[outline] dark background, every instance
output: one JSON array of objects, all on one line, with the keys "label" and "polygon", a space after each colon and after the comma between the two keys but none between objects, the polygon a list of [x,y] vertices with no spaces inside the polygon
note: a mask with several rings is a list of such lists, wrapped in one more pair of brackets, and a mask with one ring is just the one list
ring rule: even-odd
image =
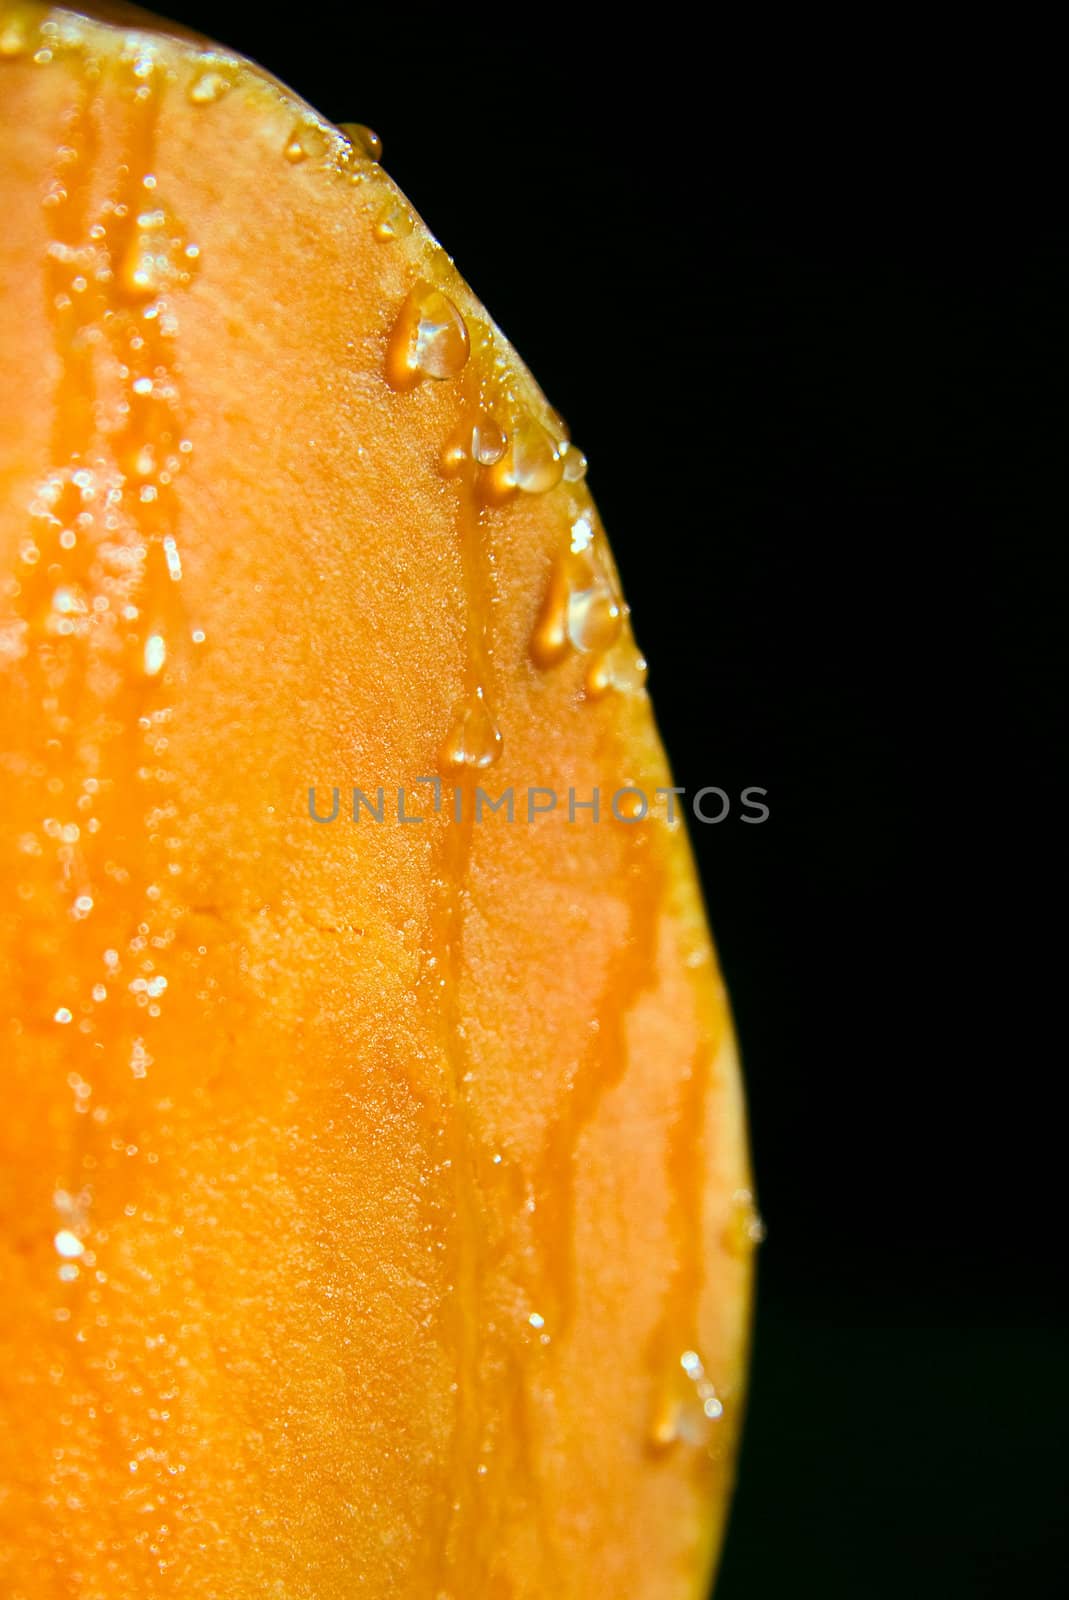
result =
[{"label": "dark background", "polygon": [[570,421],[617,552],[678,784],[767,787],[769,823],[697,828],[695,842],[745,1051],[758,1182],[770,1234],[763,1253],[752,1398],[736,1505],[716,1600],[1061,1597],[1066,1578],[1064,1425],[1067,1365],[1058,1193],[1064,1159],[1053,1091],[1066,1063],[1063,1029],[1041,1027],[1041,1007],[1060,979],[1053,948],[1063,920],[1051,846],[1056,678],[1066,522],[1069,262],[1063,87],[1038,81],[1045,45],[1032,39],[1023,80],[1012,77],[1001,33],[980,65],[954,40],[936,60],[930,37],[816,38],[703,39],[671,12],[585,31],[575,13],[372,14],[357,6],[309,8],[309,31],[248,5],[174,2],[180,19],[255,57],[334,119],[367,121],[384,137],[385,162]]}]

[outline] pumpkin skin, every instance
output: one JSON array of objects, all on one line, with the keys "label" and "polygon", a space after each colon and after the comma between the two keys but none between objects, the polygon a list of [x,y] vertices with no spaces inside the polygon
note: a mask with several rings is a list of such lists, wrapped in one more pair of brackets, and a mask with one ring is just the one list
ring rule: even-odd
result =
[{"label": "pumpkin skin", "polygon": [[381,168],[366,130],[336,130],[257,67],[142,14],[0,4],[0,364],[0,716],[4,1117],[0,1133],[0,1492],[0,1587],[12,1600],[384,1596],[461,1600],[616,1594],[658,1600],[703,1594],[721,1538],[742,1409],[755,1217],[733,1031],[682,823],[654,793],[671,785],[618,580],[576,450],[525,368]]}]

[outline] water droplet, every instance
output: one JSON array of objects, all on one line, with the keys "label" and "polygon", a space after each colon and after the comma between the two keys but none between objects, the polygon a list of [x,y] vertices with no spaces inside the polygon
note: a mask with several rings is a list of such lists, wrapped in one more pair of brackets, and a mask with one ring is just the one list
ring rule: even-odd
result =
[{"label": "water droplet", "polygon": [[562,475],[565,482],[572,483],[578,482],[585,478],[588,466],[587,458],[584,454],[573,447],[569,447],[564,457]]},{"label": "water droplet", "polygon": [[444,445],[440,458],[441,469],[446,476],[455,476],[469,459],[479,466],[490,466],[501,460],[507,448],[508,440],[504,430],[489,414],[481,413],[472,424],[463,423]]},{"label": "water droplet", "polygon": [[555,562],[546,595],[532,639],[531,652],[536,665],[547,669],[563,659],[570,649],[583,653],[601,653],[610,649],[620,635],[626,611],[616,587],[614,576],[604,559],[589,516],[583,516],[573,525],[570,549]]},{"label": "water droplet", "polygon": [[54,1247],[59,1255],[67,1259],[76,1259],[84,1254],[84,1245],[77,1235],[68,1229],[60,1229],[54,1236]]},{"label": "water droplet", "polygon": [[732,1197],[731,1212],[723,1234],[723,1244],[728,1253],[740,1258],[746,1258],[766,1237],[766,1228],[756,1208],[752,1191],[747,1188],[736,1190]]},{"label": "water droplet", "polygon": [[163,545],[167,568],[170,578],[174,581],[180,580],[182,576],[182,569],[180,556],[174,536],[164,536]]},{"label": "water droplet", "polygon": [[477,419],[472,430],[472,457],[480,466],[491,466],[501,460],[507,449],[508,439],[504,429],[491,417],[484,414]]},{"label": "water droplet", "polygon": [[622,624],[621,608],[608,585],[596,576],[588,587],[572,589],[568,600],[566,628],[569,640],[575,649],[584,652],[604,650],[615,641]]},{"label": "water droplet", "polygon": [[166,642],[158,632],[149,635],[145,642],[144,649],[144,670],[148,676],[157,676],[164,665],[166,658]]},{"label": "water droplet", "polygon": [[537,667],[547,670],[563,660],[569,649],[569,639],[566,625],[569,596],[568,572],[564,562],[556,562],[552,571],[546,595],[531,641],[531,655]]},{"label": "water droplet", "polygon": [[543,494],[559,484],[563,475],[563,445],[558,446],[543,426],[528,414],[523,414],[513,424],[510,431],[509,447],[494,466],[483,475],[482,485],[483,497],[490,503],[499,503],[510,497],[516,490],[531,494]]},{"label": "water droplet", "polygon": [[372,162],[378,163],[382,160],[383,148],[382,141],[378,134],[365,125],[359,123],[343,122],[338,125],[340,130],[359,153]]},{"label": "water droplet", "polygon": [[651,1421],[648,1438],[651,1446],[658,1451],[663,1451],[679,1441],[698,1449],[708,1449],[715,1439],[716,1425],[723,1417],[724,1407],[698,1353],[693,1350],[685,1350],[680,1356],[678,1369],[670,1373],[660,1386]]},{"label": "water droplet", "polygon": [[388,340],[385,371],[386,381],[397,390],[409,390],[425,378],[444,380],[457,376],[468,360],[470,343],[467,327],[459,310],[447,296],[426,282],[419,282],[404,301]]},{"label": "water droplet", "polygon": [[449,734],[441,750],[441,763],[448,770],[483,770],[493,765],[498,759],[502,749],[503,741],[480,685],[457,709]]},{"label": "water droplet", "polygon": [[54,1021],[62,1025],[69,1024],[72,1020],[72,1012],[68,1007],[60,1006],[54,1014]]},{"label": "water droplet", "polygon": [[328,150],[328,139],[326,133],[318,124],[310,122],[299,122],[294,126],[283,152],[287,160],[295,164],[311,159],[321,158]]},{"label": "water droplet", "polygon": [[563,475],[563,462],[556,454],[552,441],[539,424],[533,422],[514,431],[512,443],[512,476],[516,485],[521,491],[533,494],[545,493],[559,483]]},{"label": "water droplet", "polygon": [[544,1319],[542,1315],[537,1312],[532,1312],[529,1317],[528,1321],[531,1327],[537,1330],[541,1330],[544,1326]]},{"label": "water droplet", "polygon": [[413,232],[414,222],[412,215],[399,200],[391,200],[378,217],[373,228],[374,237],[381,242],[389,242],[402,237],[407,237]]},{"label": "water droplet", "polygon": [[597,657],[591,664],[587,672],[585,688],[588,698],[596,700],[613,690],[627,696],[642,693],[648,677],[648,665],[644,657],[629,639],[621,639],[611,651]]},{"label": "water droplet", "polygon": [[196,77],[190,85],[187,96],[193,104],[211,104],[221,99],[231,88],[230,79],[224,74],[216,70],[207,70]]}]

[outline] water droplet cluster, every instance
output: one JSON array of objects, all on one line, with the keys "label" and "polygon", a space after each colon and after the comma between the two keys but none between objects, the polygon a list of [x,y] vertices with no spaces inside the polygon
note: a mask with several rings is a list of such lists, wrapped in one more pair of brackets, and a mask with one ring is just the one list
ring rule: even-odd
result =
[{"label": "water droplet cluster", "polygon": [[[570,515],[567,543],[555,559],[531,645],[532,660],[545,671],[574,654],[586,658],[585,690],[592,701],[613,690],[626,694],[640,693],[645,683],[646,663],[630,641],[629,614],[593,505],[583,486],[587,459],[573,447],[561,418],[544,406],[538,415],[518,394],[499,355],[495,333],[480,319],[467,319],[449,294],[424,277],[415,282],[394,317],[386,343],[384,375],[391,389],[409,393],[428,380],[461,382],[461,421],[443,441],[438,465],[445,478],[458,480],[465,500],[463,544],[486,543],[489,535],[484,513],[505,506],[517,496],[539,496],[562,490],[562,521]],[[484,645],[473,642],[468,689],[441,752],[444,771],[479,770],[497,761],[504,744],[489,703]],[[412,219],[399,202],[390,202],[374,223],[374,235],[384,242],[406,235]],[[469,549],[466,560],[470,581],[474,559]]]},{"label": "water droplet cluster", "polygon": [[[48,232],[44,279],[58,374],[51,462],[30,494],[15,570],[5,578],[0,653],[34,719],[28,738],[42,799],[40,819],[19,838],[19,895],[30,947],[53,928],[50,977],[37,1025],[61,1054],[75,1112],[109,1141],[111,1112],[96,1091],[100,1061],[125,1058],[132,1082],[149,1076],[153,1060],[152,1031],[170,986],[167,973],[175,932],[169,888],[182,871],[173,824],[177,813],[169,762],[172,675],[185,673],[191,632],[182,601],[176,481],[190,459],[177,346],[180,299],[195,277],[200,256],[161,194],[153,160],[155,122],[166,76],[151,52],[139,47],[118,63],[126,110],[125,154],[104,197],[96,166],[89,70],[65,119],[42,204]],[[57,1190],[63,1225],[53,1231],[61,1284],[73,1285],[91,1259],[88,1200],[76,1204]],[[75,48],[46,15],[35,36],[52,53]],[[7,53],[13,53],[13,22],[6,26]],[[141,910],[131,926],[129,905]]]}]

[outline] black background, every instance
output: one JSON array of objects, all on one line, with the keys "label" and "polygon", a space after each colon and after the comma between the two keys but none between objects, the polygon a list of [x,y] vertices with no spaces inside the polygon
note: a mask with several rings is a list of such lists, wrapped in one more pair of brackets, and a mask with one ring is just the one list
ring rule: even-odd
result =
[{"label": "black background", "polygon": [[737,1014],[747,1068],[757,1175],[770,1235],[763,1252],[750,1420],[718,1599],[1048,1596],[1064,1594],[1066,1325],[1055,1282],[1064,1248],[1056,1210],[1062,1157],[1053,1090],[1065,1064],[1064,1030],[1042,1031],[1039,1010],[1061,977],[1053,951],[1062,918],[1050,849],[1060,577],[1064,575],[1069,274],[1063,90],[1037,81],[1046,46],[1030,39],[1021,80],[1010,74],[1001,33],[987,61],[965,60],[961,43],[849,33],[786,41],[773,22],[752,42],[696,37],[694,20],[670,13],[586,29],[565,13],[378,14],[350,5],[272,17],[249,5],[174,3],[180,19],[255,57],[332,118],[369,122],[385,139],[385,163],[524,356],[591,461],[590,480],[614,543],[678,784],[767,787],[770,822],[694,830],[708,900]]}]

